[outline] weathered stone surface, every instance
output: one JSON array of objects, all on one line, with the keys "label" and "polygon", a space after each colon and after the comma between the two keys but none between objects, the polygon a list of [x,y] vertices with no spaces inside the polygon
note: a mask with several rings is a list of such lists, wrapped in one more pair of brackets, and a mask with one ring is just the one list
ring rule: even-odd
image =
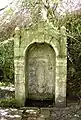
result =
[{"label": "weathered stone surface", "polygon": [[50,98],[50,95],[53,99],[55,84],[54,86],[55,80],[55,65],[56,67],[55,62],[56,64],[55,57],[56,57],[55,54],[54,50],[49,45],[45,44],[35,44],[28,50],[27,55],[28,53],[27,62],[27,70],[26,68],[28,75],[28,85],[29,97],[33,98],[34,97],[36,99],[41,99]]},{"label": "weathered stone surface", "polygon": [[[32,26],[31,28],[26,31],[21,30],[22,36],[20,40],[19,34],[15,36],[14,45],[14,57],[15,75],[15,95],[17,100],[21,101],[21,105],[24,105],[25,100],[28,98],[43,100],[44,99],[54,99],[54,95],[55,97],[55,103],[57,107],[59,105],[66,106],[66,84],[67,66],[67,59],[66,36],[66,30],[64,26],[60,28],[60,30],[52,25],[53,24],[48,23],[44,22],[46,23],[40,23],[36,26]],[[23,65],[21,64],[22,62],[23,60]],[[18,44],[16,43],[17,41],[18,43]],[[17,50],[18,48],[18,52]]]},{"label": "weathered stone surface", "polygon": [[41,109],[41,114],[44,115],[45,119],[51,118],[50,117],[50,115],[51,111],[50,113],[51,109],[49,108],[41,108],[40,111]]},{"label": "weathered stone surface", "polygon": [[56,66],[56,75],[57,79],[56,77],[55,88],[55,102],[57,107],[65,107],[66,105],[66,78],[67,72],[67,68],[66,64],[67,66],[66,61],[67,61],[66,57],[62,58],[59,58],[56,63],[57,63]]},{"label": "weathered stone surface", "polygon": [[45,119],[44,115],[40,113],[40,109],[36,108],[26,108],[26,111],[25,109],[22,116],[22,120],[27,120],[25,119],[30,120],[45,120]]}]

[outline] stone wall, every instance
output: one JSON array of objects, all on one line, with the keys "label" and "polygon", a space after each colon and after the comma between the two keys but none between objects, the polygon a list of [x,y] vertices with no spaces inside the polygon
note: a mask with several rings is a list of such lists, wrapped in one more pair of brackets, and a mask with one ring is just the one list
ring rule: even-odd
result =
[{"label": "stone wall", "polygon": [[[30,28],[25,30],[25,29],[20,30],[20,28],[16,27],[15,31],[14,44],[14,58],[15,76],[15,96],[18,101],[19,101],[21,106],[24,106],[25,100],[30,97],[33,99],[44,99],[48,98],[56,100],[55,101],[55,105],[58,106],[66,106],[66,84],[67,66],[67,60],[66,35],[66,30],[64,26],[63,26],[59,29],[53,26],[52,24],[44,22],[41,22],[35,26],[31,26]],[[49,89],[48,86],[48,85],[50,85]],[[46,93],[50,93],[49,95]],[[50,64],[52,65],[47,65]],[[48,97],[51,96],[53,97]]]}]

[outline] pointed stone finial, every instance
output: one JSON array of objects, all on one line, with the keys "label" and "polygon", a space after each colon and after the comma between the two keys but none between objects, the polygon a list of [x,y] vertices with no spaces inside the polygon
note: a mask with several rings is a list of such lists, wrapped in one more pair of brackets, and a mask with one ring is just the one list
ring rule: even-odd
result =
[{"label": "pointed stone finial", "polygon": [[67,27],[63,26],[60,28],[60,32],[63,34],[67,33],[66,32],[66,28]]},{"label": "pointed stone finial", "polygon": [[15,28],[15,33],[16,35],[20,35],[20,28],[18,27]]}]

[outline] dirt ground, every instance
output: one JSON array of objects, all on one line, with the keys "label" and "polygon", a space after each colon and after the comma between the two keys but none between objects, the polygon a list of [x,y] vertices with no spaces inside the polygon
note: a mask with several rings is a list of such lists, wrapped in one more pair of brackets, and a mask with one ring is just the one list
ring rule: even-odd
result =
[{"label": "dirt ground", "polygon": [[26,107],[18,109],[6,108],[7,109],[3,108],[0,108],[0,120],[81,120],[81,105],[79,105],[76,103],[70,103],[72,104],[67,104],[69,105],[65,108],[61,108],[49,107],[51,108],[45,107],[47,108],[43,107],[41,108],[33,107]]}]

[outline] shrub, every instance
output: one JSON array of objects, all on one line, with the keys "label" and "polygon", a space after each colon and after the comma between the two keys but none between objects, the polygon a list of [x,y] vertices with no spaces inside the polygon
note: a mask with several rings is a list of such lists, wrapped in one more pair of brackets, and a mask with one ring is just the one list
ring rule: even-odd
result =
[{"label": "shrub", "polygon": [[[2,81],[6,81],[13,82],[14,78],[14,51],[13,46],[14,44],[13,39],[8,39],[10,40],[7,40],[3,42],[0,43],[0,69],[2,72],[0,72],[0,76],[3,76],[3,77]],[[2,74],[3,72],[3,75]]]}]

